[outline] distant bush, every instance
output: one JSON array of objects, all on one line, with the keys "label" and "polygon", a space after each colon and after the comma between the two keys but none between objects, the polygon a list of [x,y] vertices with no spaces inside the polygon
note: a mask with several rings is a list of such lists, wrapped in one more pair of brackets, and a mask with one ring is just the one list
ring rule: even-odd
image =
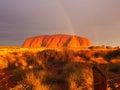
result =
[{"label": "distant bush", "polygon": [[108,71],[116,73],[119,73],[120,75],[120,64],[109,64]]},{"label": "distant bush", "polygon": [[25,71],[20,68],[18,68],[13,71],[13,76],[17,79],[23,80],[22,79],[25,75]]},{"label": "distant bush", "polygon": [[8,69],[11,70],[16,69],[16,67],[15,63],[11,62],[8,62]]},{"label": "distant bush", "polygon": [[103,46],[90,46],[89,49],[103,49],[105,47]]},{"label": "distant bush", "polygon": [[35,61],[35,57],[33,52],[24,52],[22,55],[22,57],[25,57],[27,62],[29,63],[27,64],[31,64]]},{"label": "distant bush", "polygon": [[84,59],[85,60],[90,60],[90,58],[87,54],[86,52],[78,52],[77,51],[76,56],[78,56]]},{"label": "distant bush", "polygon": [[107,49],[113,49],[113,47],[111,46],[106,46]]},{"label": "distant bush", "polygon": [[104,57],[107,61],[109,61],[114,58],[120,58],[120,49],[112,51],[111,51],[107,53]]},{"label": "distant bush", "polygon": [[87,47],[90,49],[113,49],[113,47],[112,46],[108,46],[103,45],[99,46],[93,46]]},{"label": "distant bush", "polygon": [[93,55],[95,58],[102,57],[104,56],[103,52],[95,52]]},{"label": "distant bush", "polygon": [[46,69],[55,68],[56,67],[60,67],[64,66],[67,62],[71,60],[72,55],[70,54],[69,56],[70,51],[69,54],[66,50],[65,53],[63,50],[63,52],[52,50],[45,50],[41,52],[38,52],[37,55],[38,59],[42,61],[42,65],[43,63],[45,68],[46,66]]}]

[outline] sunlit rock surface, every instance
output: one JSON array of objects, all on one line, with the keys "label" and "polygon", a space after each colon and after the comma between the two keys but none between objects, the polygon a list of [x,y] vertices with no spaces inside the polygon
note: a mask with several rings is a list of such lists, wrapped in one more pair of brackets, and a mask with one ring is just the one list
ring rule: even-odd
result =
[{"label": "sunlit rock surface", "polygon": [[77,47],[86,46],[90,46],[91,44],[90,40],[86,38],[74,35],[67,35],[61,34],[57,34],[55,35],[44,35],[33,37],[29,37],[31,38],[26,39],[23,45],[23,47]]}]

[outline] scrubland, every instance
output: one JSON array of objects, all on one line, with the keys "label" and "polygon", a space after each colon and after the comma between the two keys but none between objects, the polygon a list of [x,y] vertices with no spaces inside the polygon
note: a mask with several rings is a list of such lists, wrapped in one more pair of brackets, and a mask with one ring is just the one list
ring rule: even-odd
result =
[{"label": "scrubland", "polygon": [[[94,81],[93,78],[94,77],[93,72],[93,66],[100,67],[101,70],[105,75],[107,79],[106,81],[108,90],[113,90],[120,89],[120,51],[119,47],[113,48],[109,46],[110,47],[99,47],[91,46],[91,47],[71,48],[31,48],[11,47],[0,47],[0,90],[93,90],[94,86],[97,85]],[[99,65],[103,65],[106,67],[104,68]],[[99,85],[102,85],[99,83],[98,81]],[[98,90],[102,90],[100,89],[98,88]]]}]

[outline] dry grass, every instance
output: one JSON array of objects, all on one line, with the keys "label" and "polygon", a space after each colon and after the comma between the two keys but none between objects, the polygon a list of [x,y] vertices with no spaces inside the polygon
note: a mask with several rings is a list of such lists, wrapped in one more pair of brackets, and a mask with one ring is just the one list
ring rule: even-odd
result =
[{"label": "dry grass", "polygon": [[[119,57],[120,56],[115,54],[116,57],[112,56],[113,57],[109,56],[108,52],[110,52],[114,53],[113,48],[108,50],[105,48],[97,47],[98,50],[97,51],[95,46],[95,48],[87,47],[88,48],[83,47],[78,49],[70,48],[16,48],[17,47],[13,48],[8,47],[10,48],[0,48],[0,69],[7,69],[13,71],[11,70],[15,71],[13,73],[14,76],[19,77],[20,75],[21,79],[19,83],[9,90],[72,90],[76,88],[80,88],[84,86],[91,85],[93,84],[93,76],[91,66],[92,68],[92,64],[97,64],[95,65],[112,63],[118,62],[120,61]],[[85,88],[90,90],[93,88],[91,87],[90,87]],[[109,57],[109,62],[106,58],[105,56],[106,54],[108,59]],[[20,74],[23,73],[24,73],[25,71],[25,75]]]},{"label": "dry grass", "polygon": [[39,73],[37,76],[32,72],[28,73],[26,75],[25,81],[30,85],[32,85],[33,90],[49,90],[51,88],[49,86],[45,85],[42,84],[43,77],[43,73]]}]

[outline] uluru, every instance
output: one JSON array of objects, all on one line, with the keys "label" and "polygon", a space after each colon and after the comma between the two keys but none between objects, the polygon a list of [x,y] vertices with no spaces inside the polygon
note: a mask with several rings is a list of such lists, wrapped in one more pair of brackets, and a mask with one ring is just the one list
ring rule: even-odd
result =
[{"label": "uluru", "polygon": [[32,37],[27,38],[24,42],[23,45],[23,47],[82,47],[82,46],[86,47],[91,45],[91,43],[89,39],[79,36],[75,35],[71,35],[61,34],[56,34],[54,35],[43,35]]}]

